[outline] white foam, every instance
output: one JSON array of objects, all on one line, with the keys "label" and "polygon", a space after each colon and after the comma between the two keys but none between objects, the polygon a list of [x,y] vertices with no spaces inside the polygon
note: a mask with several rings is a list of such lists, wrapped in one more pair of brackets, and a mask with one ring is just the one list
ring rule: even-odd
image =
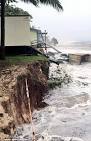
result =
[{"label": "white foam", "polygon": [[42,135],[42,139],[41,137],[38,141],[51,141],[53,139],[55,141],[57,141],[58,138],[59,141],[63,140],[64,141],[85,141],[80,138],[76,137],[64,137],[53,135],[49,135],[46,133]]},{"label": "white foam", "polygon": [[69,109],[73,109],[78,108],[80,107],[83,107],[91,105],[91,101],[89,100],[85,103],[75,104],[74,106]]}]

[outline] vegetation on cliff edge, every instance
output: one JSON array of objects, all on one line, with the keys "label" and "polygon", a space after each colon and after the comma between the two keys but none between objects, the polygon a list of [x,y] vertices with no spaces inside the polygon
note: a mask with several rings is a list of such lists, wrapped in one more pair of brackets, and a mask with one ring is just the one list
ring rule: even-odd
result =
[{"label": "vegetation on cliff edge", "polygon": [[42,60],[47,61],[49,60],[45,57],[41,55],[35,56],[27,56],[20,55],[16,56],[8,56],[7,55],[6,60],[2,61],[8,63],[9,64],[13,64],[26,63],[37,61],[41,61]]}]

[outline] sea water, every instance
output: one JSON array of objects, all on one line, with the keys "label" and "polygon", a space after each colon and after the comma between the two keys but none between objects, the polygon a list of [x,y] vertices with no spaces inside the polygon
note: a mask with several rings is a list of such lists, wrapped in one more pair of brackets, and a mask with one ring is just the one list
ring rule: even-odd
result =
[{"label": "sea water", "polygon": [[[42,109],[38,111],[36,109],[33,114],[33,122],[37,140],[42,141],[42,140],[49,141],[91,141],[91,63],[84,63],[80,65],[72,65],[68,63],[69,64],[61,64],[59,65],[59,69],[62,68],[71,76],[72,81],[68,84],[64,84],[61,88],[57,87],[54,89],[50,90],[48,94],[45,98],[44,101],[50,105]],[[28,141],[32,140],[32,131],[31,124],[29,125],[25,124],[18,128],[16,137],[23,140],[26,139]],[[58,69],[58,65],[51,64],[50,71],[50,72],[56,69],[57,68]],[[75,51],[84,50],[85,52],[85,47],[78,47],[78,49],[73,50]],[[90,51],[90,46],[91,45],[87,46],[86,51]],[[71,47],[68,47],[68,50],[71,50]],[[62,48],[58,47],[62,52]]]}]

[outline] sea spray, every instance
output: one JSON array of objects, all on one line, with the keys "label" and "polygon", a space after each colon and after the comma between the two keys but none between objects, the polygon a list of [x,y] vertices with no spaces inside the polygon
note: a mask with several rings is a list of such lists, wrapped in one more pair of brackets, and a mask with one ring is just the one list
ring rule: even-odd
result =
[{"label": "sea spray", "polygon": [[64,67],[62,66],[64,65],[57,65],[51,64],[49,74],[49,81],[48,79],[49,88],[55,88],[56,86],[60,87],[65,84],[69,84],[72,80],[70,75],[68,75],[68,74]]}]

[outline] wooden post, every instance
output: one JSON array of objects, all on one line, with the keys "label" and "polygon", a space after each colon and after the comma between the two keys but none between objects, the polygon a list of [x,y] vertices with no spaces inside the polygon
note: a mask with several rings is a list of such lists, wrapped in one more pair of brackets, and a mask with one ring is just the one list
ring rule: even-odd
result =
[{"label": "wooden post", "polygon": [[33,136],[32,141],[35,141],[35,132],[33,123],[32,118],[32,114],[30,102],[30,98],[29,94],[28,83],[27,78],[25,79],[26,87],[26,93],[28,100],[29,112],[30,118],[32,129],[32,134]]},{"label": "wooden post", "polygon": [[44,35],[45,47],[46,53],[47,55],[47,51],[46,42],[46,37],[47,33],[45,29],[45,32],[41,34]]}]

